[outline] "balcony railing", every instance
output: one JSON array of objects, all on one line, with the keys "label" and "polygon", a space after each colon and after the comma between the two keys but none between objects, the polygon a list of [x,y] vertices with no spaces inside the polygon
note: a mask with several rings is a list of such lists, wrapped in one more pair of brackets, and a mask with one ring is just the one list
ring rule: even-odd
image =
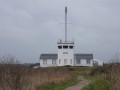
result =
[{"label": "balcony railing", "polygon": [[60,44],[74,44],[74,41],[63,41],[61,40],[56,43]]}]

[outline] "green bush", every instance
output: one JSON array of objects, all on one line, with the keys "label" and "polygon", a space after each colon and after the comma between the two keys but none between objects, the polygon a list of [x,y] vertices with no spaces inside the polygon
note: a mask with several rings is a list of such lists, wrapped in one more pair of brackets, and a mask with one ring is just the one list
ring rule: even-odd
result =
[{"label": "green bush", "polygon": [[102,78],[98,78],[94,80],[92,80],[94,81],[87,86],[82,89],[84,90],[114,90],[111,84],[106,80]]},{"label": "green bush", "polygon": [[93,76],[105,73],[107,71],[107,67],[105,66],[101,67],[96,67],[91,70],[90,75],[94,75]]}]

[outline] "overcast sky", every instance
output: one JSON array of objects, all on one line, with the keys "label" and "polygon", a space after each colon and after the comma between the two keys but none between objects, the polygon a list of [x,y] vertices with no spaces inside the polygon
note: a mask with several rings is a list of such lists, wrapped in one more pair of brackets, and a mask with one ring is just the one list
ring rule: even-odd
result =
[{"label": "overcast sky", "polygon": [[39,57],[41,53],[57,53],[57,41],[60,39],[64,39],[64,25],[60,23],[64,23],[64,9],[67,4],[68,10],[68,20],[71,24],[68,25],[68,39],[71,40],[75,40],[75,52],[78,53],[93,53],[95,58],[105,61],[105,62],[110,60],[115,52],[120,51],[120,0],[0,0],[0,56],[7,55],[9,54],[16,57],[22,61],[23,63],[26,62],[39,62]]}]

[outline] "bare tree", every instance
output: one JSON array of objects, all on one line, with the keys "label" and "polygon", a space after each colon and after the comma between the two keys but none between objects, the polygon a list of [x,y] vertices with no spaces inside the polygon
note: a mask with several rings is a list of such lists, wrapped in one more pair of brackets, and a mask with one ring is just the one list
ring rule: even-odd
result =
[{"label": "bare tree", "polygon": [[20,65],[18,61],[15,57],[8,55],[9,56],[4,56],[0,58],[0,87],[4,90],[23,90],[23,86],[24,86],[26,81],[24,77],[24,68]]},{"label": "bare tree", "polygon": [[110,60],[110,63],[114,64],[112,63],[116,64],[120,63],[120,52],[116,52]]}]

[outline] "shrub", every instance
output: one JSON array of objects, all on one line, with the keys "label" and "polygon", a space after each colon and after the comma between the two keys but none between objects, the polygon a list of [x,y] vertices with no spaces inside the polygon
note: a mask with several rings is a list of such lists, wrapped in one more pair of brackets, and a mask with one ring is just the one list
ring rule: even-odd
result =
[{"label": "shrub", "polygon": [[103,78],[98,78],[96,79],[91,83],[87,86],[82,89],[84,90],[114,90],[112,86],[108,81]]},{"label": "shrub", "polygon": [[4,90],[23,90],[23,88],[27,83],[26,82],[26,78],[24,78],[24,69],[18,62],[15,58],[16,57],[8,56],[3,56],[5,57],[1,57],[0,60],[0,87]]},{"label": "shrub", "polygon": [[96,67],[91,70],[90,75],[96,75],[105,73],[107,70],[106,66],[102,67]]}]

